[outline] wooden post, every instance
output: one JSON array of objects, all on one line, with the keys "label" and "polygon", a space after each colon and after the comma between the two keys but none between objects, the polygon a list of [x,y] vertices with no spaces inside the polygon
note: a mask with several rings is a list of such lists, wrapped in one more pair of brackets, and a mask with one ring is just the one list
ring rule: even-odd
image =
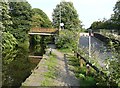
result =
[{"label": "wooden post", "polygon": [[64,60],[66,58],[66,54],[64,54]]},{"label": "wooden post", "polygon": [[50,48],[50,56],[52,53],[52,48]]},{"label": "wooden post", "polygon": [[76,56],[75,50],[74,52],[74,56]]},{"label": "wooden post", "polygon": [[89,64],[86,64],[86,69],[87,67],[86,74],[87,75],[89,75],[90,71],[90,67]]},{"label": "wooden post", "polygon": [[79,55],[77,52],[77,57],[78,59]]},{"label": "wooden post", "polygon": [[83,61],[80,57],[80,67],[83,67]]}]

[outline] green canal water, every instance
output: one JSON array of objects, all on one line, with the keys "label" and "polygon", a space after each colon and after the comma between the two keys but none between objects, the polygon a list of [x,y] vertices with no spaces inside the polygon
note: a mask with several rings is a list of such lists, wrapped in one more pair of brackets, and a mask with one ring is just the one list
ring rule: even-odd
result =
[{"label": "green canal water", "polygon": [[[40,59],[30,58],[27,56],[32,55],[42,55],[41,50],[41,49],[40,45],[36,44],[38,45],[35,45],[31,47],[27,50],[23,50],[25,49],[18,47],[14,50],[17,50],[17,53],[14,54],[15,56],[13,61],[9,64],[4,66],[3,64],[2,67],[2,73],[3,71],[2,78],[2,86],[3,88],[7,86],[15,86],[15,88],[16,88],[20,87],[22,82],[24,82],[27,77],[29,77],[29,74],[30,76],[32,70],[35,68],[38,63],[39,63]],[[4,57],[5,56],[1,57],[4,58]]]}]

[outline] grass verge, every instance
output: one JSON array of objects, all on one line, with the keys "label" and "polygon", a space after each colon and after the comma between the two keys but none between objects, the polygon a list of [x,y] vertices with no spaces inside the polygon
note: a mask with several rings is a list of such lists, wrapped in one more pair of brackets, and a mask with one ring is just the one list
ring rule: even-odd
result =
[{"label": "grass verge", "polygon": [[41,86],[53,86],[54,84],[55,83],[51,81],[54,81],[52,80],[56,78],[56,68],[57,62],[56,55],[53,54],[49,56],[50,58],[49,57],[45,64],[48,68],[48,71],[44,74],[44,78],[46,78],[42,81]]},{"label": "grass verge", "polygon": [[86,65],[84,62],[83,67],[80,67],[80,60],[74,56],[69,56],[68,59],[68,63],[70,66],[70,68],[69,69],[74,72],[75,76],[80,80],[80,88],[90,88],[94,87],[96,83],[94,77],[93,78],[94,72],[94,71],[91,67],[90,70],[91,68],[91,73],[88,74],[90,75],[86,75],[86,69],[87,71]]},{"label": "grass verge", "polygon": [[71,53],[72,52],[69,48],[65,48],[65,49],[62,48],[57,50],[63,53]]},{"label": "grass verge", "polygon": [[96,82],[93,76],[94,74],[93,75],[94,71],[92,68],[90,68],[92,72],[88,75],[86,75],[86,69],[87,71],[86,65],[84,62],[83,67],[80,67],[80,60],[74,56],[73,55],[72,49],[71,51],[69,48],[65,48],[67,49],[59,49],[59,51],[63,53],[69,54],[71,55],[67,55],[68,62],[69,66],[69,70],[73,71],[75,75],[80,81],[79,80],[80,86],[80,88],[91,88],[95,87]]}]

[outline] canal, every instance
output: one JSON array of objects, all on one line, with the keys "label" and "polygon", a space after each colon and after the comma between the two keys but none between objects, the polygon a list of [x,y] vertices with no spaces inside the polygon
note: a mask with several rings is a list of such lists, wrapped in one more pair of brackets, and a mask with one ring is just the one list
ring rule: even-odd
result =
[{"label": "canal", "polygon": [[3,61],[2,64],[2,86],[3,88],[6,87],[15,86],[15,88],[19,88],[21,85],[26,79],[27,78],[31,75],[32,71],[32,69],[33,71],[39,62],[40,62],[41,58],[35,58],[35,56],[39,57],[43,56],[44,52],[45,54],[45,49],[48,43],[49,44],[54,42],[54,36],[43,36],[36,35],[32,36],[29,36],[29,44],[30,42],[29,48],[21,47],[20,47],[17,45],[15,49],[12,51],[6,54],[5,57],[3,54],[2,59],[6,60],[4,59],[7,57],[8,61],[11,57],[12,59],[9,64],[3,64]]},{"label": "canal", "polygon": [[[112,56],[113,56],[111,51],[110,50],[103,42],[96,38],[92,36],[91,37],[91,58],[97,58],[98,61],[101,66],[105,66],[104,65],[105,58],[106,59],[110,58],[111,60]],[[89,53],[88,49],[89,51],[89,37],[87,36],[80,36],[79,43],[79,47],[83,49],[82,50],[88,55]]]},{"label": "canal", "polygon": [[[35,44],[37,45],[31,45],[33,46],[28,49],[27,50],[19,47],[15,47],[17,48],[14,50],[18,52],[14,53],[14,57],[15,55],[14,59],[10,64],[6,65],[2,65],[3,70],[1,71],[3,72],[2,77],[2,86],[3,88],[7,86],[15,86],[16,88],[20,87],[22,82],[24,82],[26,78],[30,75],[32,70],[35,68],[38,63],[39,63],[40,59],[36,58],[29,58],[29,55],[42,55],[41,50],[40,44]],[[11,54],[13,57],[12,53],[15,51],[11,52]],[[4,58],[4,57],[5,56],[1,57]],[[9,58],[11,58],[10,56]]]}]

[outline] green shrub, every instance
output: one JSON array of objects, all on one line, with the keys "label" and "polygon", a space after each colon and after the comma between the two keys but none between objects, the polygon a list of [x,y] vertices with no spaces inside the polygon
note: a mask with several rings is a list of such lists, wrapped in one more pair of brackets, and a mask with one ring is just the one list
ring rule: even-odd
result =
[{"label": "green shrub", "polygon": [[87,71],[86,67],[82,67],[81,69],[80,67],[80,73],[85,74],[86,74],[86,69]]},{"label": "green shrub", "polygon": [[2,37],[2,56],[4,57],[3,60],[3,64],[8,64],[13,60],[16,55],[17,50],[14,50],[16,45],[18,44],[16,39],[13,35],[8,32],[3,32]]},{"label": "green shrub", "polygon": [[60,30],[59,36],[56,37],[56,42],[54,43],[58,46],[56,47],[60,49],[61,48],[69,48],[73,49],[77,47],[78,36],[77,32],[78,34],[78,32],[74,30],[75,31],[70,30],[72,31],[68,30],[62,30],[61,32]]},{"label": "green shrub", "polygon": [[79,78],[83,80],[85,79],[85,75],[83,74],[79,74]]},{"label": "green shrub", "polygon": [[93,77],[87,76],[86,75],[85,81],[88,86],[95,86],[96,84],[96,83]]}]

